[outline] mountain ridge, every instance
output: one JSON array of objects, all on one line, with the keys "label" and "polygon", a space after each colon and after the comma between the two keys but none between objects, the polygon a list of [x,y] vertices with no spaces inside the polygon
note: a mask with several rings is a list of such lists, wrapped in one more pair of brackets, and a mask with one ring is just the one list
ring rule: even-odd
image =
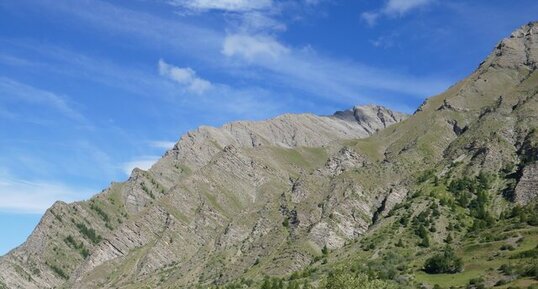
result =
[{"label": "mountain ridge", "polygon": [[[204,127],[187,134],[148,171],[135,169],[127,182],[115,184],[90,200],[72,204],[58,203],[49,209],[36,230],[26,244],[0,259],[0,281],[8,288],[139,288],[143,286],[168,288],[222,285],[240,279],[260,280],[264,275],[285,276],[303,270],[320,270],[319,280],[324,280],[330,269],[353,257],[366,264],[382,262],[390,250],[403,254],[390,259],[407,258],[411,265],[390,280],[403,288],[422,284],[428,288],[437,282],[461,286],[475,276],[487,276],[490,283],[510,281],[505,275],[467,268],[469,273],[451,282],[422,273],[416,262],[453,243],[465,248],[476,246],[477,232],[488,233],[493,223],[518,236],[511,244],[519,255],[538,237],[532,222],[510,219],[519,206],[532,211],[526,220],[533,220],[532,205],[537,199],[534,191],[538,175],[535,168],[538,150],[538,94],[536,64],[538,57],[538,26],[532,21],[502,40],[476,71],[441,94],[430,98],[409,119],[376,106],[359,107],[324,117],[309,115],[285,115],[269,121],[252,123],[236,122],[219,129]],[[472,256],[481,262],[496,265],[494,257]],[[396,231],[408,248],[402,249],[391,236]],[[488,240],[494,245],[505,240]],[[252,287],[241,282],[242,289]]]},{"label": "mountain ridge", "polygon": [[[243,121],[228,123],[219,128],[203,126],[184,135],[171,150],[167,151],[164,156],[148,171],[163,176],[160,181],[168,189],[175,183],[171,180],[176,176],[170,173],[170,162],[181,162],[175,168],[180,171],[180,175],[185,171],[195,170],[204,166],[220,153],[228,153],[238,147],[247,147],[272,146],[281,147],[286,149],[299,146],[312,147],[326,145],[337,139],[348,139],[364,137],[370,135],[372,128],[379,129],[405,118],[405,114],[391,112],[380,106],[369,105],[362,107],[358,106],[354,108],[370,114],[367,121],[361,122],[369,124],[367,129],[356,120],[345,120],[332,116],[318,116],[311,114],[287,114],[265,121],[249,122]],[[27,243],[33,243],[37,252],[46,249],[40,241],[47,238],[42,229],[54,224],[54,220],[59,221],[57,211],[65,211],[67,207],[72,206],[77,211],[88,210],[81,207],[84,201],[71,204],[57,202],[48,210],[27,242],[17,249],[24,249]],[[156,196],[149,197],[142,184],[142,190],[138,189],[137,193],[128,195],[125,201],[126,213],[137,214]],[[135,183],[140,179],[146,179],[148,173],[139,169],[134,169],[126,185]],[[112,244],[108,244],[112,249],[113,255],[103,258],[120,257],[123,251]],[[120,183],[113,183],[110,189],[103,190],[105,194],[116,186],[124,186]],[[44,279],[39,282],[50,282],[54,285],[54,276],[50,280]],[[153,216],[160,216],[159,212],[154,212]],[[89,269],[94,266],[90,261]],[[84,222],[79,222],[75,225],[79,226]],[[12,251],[6,255],[18,253]],[[208,149],[207,143],[213,144]],[[386,114],[388,121],[383,118]]]}]

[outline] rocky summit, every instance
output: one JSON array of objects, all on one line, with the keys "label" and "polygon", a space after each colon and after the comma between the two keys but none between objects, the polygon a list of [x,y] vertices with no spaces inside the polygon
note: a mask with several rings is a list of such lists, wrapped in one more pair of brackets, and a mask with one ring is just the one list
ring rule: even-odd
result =
[{"label": "rocky summit", "polygon": [[427,99],[411,117],[376,105],[359,106],[327,116],[286,114],[267,121],[230,123],[219,128],[201,127],[182,136],[175,146],[147,171],[135,169],[127,181],[114,184],[88,200],[69,204],[57,202],[47,212],[26,242],[0,259],[0,288],[395,288],[537,288],[538,284],[538,72],[538,23],[529,23],[502,40],[475,72],[443,93]]}]

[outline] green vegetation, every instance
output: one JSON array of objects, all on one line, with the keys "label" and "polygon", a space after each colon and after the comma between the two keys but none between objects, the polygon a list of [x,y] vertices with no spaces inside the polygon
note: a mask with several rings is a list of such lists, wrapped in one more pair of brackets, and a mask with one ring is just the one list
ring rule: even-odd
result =
[{"label": "green vegetation", "polygon": [[103,220],[105,223],[109,223],[110,222],[110,218],[106,212],[104,212],[102,208],[94,201],[90,203],[90,208],[96,212]]},{"label": "green vegetation", "polygon": [[98,234],[96,232],[93,228],[89,228],[83,223],[76,223],[76,227],[78,228],[79,232],[95,244],[99,243],[102,239],[102,237]]},{"label": "green vegetation", "polygon": [[328,289],[386,289],[397,288],[395,285],[383,280],[374,279],[365,274],[348,272],[346,271],[336,271],[338,272],[330,273],[321,288]]},{"label": "green vegetation", "polygon": [[88,257],[90,254],[89,250],[86,248],[82,242],[78,242],[70,235],[68,235],[64,240],[65,243],[69,246],[77,250],[82,256],[84,258]]},{"label": "green vegetation", "polygon": [[424,267],[425,272],[432,274],[436,274],[447,273],[452,274],[457,273],[462,271],[463,267],[463,262],[461,258],[457,257],[455,253],[451,247],[446,247],[443,253],[435,255],[426,260]]},{"label": "green vegetation", "polygon": [[52,270],[55,273],[62,278],[67,280],[69,277],[69,276],[62,268],[57,265],[53,264],[48,264],[48,265]]},{"label": "green vegetation", "polygon": [[141,185],[142,190],[147,194],[149,195],[151,199],[155,199],[155,196],[151,190],[146,184],[144,181]]}]

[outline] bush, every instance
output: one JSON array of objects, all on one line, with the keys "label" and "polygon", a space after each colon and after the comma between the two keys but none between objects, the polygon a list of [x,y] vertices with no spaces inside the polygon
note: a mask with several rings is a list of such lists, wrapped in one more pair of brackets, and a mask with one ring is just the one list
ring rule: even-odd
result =
[{"label": "bush", "polygon": [[355,274],[350,272],[341,271],[329,274],[328,278],[325,281],[321,288],[328,289],[391,289],[396,288],[393,284],[386,281],[370,278],[364,274]]},{"label": "bush", "polygon": [[64,279],[69,279],[69,277],[67,273],[60,267],[56,265],[52,264],[48,264],[49,266],[52,270],[54,272],[59,276]]},{"label": "bush", "polygon": [[85,236],[95,244],[99,243],[102,239],[102,237],[98,234],[96,232],[93,228],[88,228],[85,224],[81,223],[77,223],[76,225],[79,230],[80,233]]},{"label": "bush", "polygon": [[463,267],[463,263],[461,258],[457,257],[454,252],[451,248],[447,247],[442,254],[436,255],[426,260],[424,267],[424,269],[427,273],[432,274],[448,273],[451,274],[457,273],[462,271]]},{"label": "bush", "polygon": [[107,223],[110,221],[110,218],[106,212],[94,202],[92,202],[90,206],[90,208],[96,212],[103,220],[106,224]]},{"label": "bush", "polygon": [[323,255],[323,256],[327,256],[329,252],[329,251],[326,245],[322,248],[322,249],[321,251]]},{"label": "bush", "polygon": [[509,250],[507,251],[512,251],[516,249],[510,244],[503,244],[500,248],[500,250],[504,251]]},{"label": "bush", "polygon": [[83,257],[84,258],[88,257],[90,254],[89,250],[86,248],[85,248],[83,243],[82,242],[78,242],[70,235],[68,235],[64,240],[64,241],[68,246],[72,247],[78,251]]}]

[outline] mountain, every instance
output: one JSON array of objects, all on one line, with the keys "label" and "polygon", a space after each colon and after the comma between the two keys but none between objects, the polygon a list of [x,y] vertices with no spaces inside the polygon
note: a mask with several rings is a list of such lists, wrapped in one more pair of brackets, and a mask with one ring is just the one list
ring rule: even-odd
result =
[{"label": "mountain", "polygon": [[[125,183],[114,183],[108,188],[88,201],[66,204],[59,201],[48,210],[35,230],[23,245],[11,252],[0,261],[1,280],[9,288],[48,288],[65,284],[69,287],[79,288],[110,286],[127,286],[128,282],[147,277],[158,270],[177,268],[174,272],[181,284],[198,281],[205,267],[207,279],[219,277],[222,260],[233,257],[236,271],[246,269],[257,257],[278,252],[285,259],[287,252],[276,249],[288,236],[281,224],[287,216],[294,216],[291,227],[298,221],[297,211],[283,206],[287,202],[281,194],[295,185],[295,203],[300,197],[297,179],[312,168],[322,165],[335,146],[331,143],[366,137],[379,130],[401,121],[408,116],[378,106],[361,106],[330,116],[318,116],[310,114],[284,115],[271,120],[258,122],[234,122],[220,128],[202,127],[183,136],[175,146],[147,172],[136,168]],[[274,268],[275,272],[301,268],[307,260],[299,259],[288,268]],[[302,248],[303,254],[324,244],[320,236],[313,239],[319,242]],[[115,269],[118,279],[108,280],[107,272]],[[363,224],[356,224],[357,233],[366,230],[366,219]],[[355,153],[346,157],[359,157]],[[242,256],[235,256],[243,250]]]},{"label": "mountain", "polygon": [[0,259],[0,288],[207,288],[213,286],[232,288],[430,288],[475,288],[519,286],[538,286],[538,208],[537,204],[538,178],[538,75],[536,71],[538,55],[538,23],[529,23],[502,40],[475,72],[443,93],[428,99],[410,117],[379,106],[361,106],[329,116],[285,115],[263,122],[234,122],[220,128],[202,127],[187,134],[148,171],[135,169],[125,183],[116,183],[89,200],[70,204],[58,202],[49,209],[26,242]]}]

